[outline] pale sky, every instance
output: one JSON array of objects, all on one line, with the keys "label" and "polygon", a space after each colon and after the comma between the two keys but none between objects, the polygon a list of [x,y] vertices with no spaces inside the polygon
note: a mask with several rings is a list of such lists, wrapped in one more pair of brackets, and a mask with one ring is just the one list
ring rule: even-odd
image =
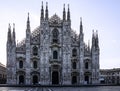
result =
[{"label": "pale sky", "polygon": [[[91,41],[92,32],[93,28],[94,30],[98,30],[99,37],[100,51],[100,68],[103,69],[116,68],[120,68],[120,21],[120,0],[43,0],[44,6],[45,9],[46,1],[48,2],[49,12],[49,17],[56,13],[58,16],[62,18],[63,6],[64,2],[66,5],[66,11],[67,9],[67,4],[70,4],[70,6],[72,29],[74,29],[78,34],[79,32],[80,18],[81,16],[83,21],[84,37],[86,43],[87,43],[89,39]],[[6,65],[6,46],[8,27],[9,22],[13,28],[13,23],[15,23],[16,35],[16,41],[20,42],[23,38],[25,38],[26,25],[27,15],[28,11],[30,13],[30,17],[31,31],[33,31],[40,23],[40,16],[41,4],[42,0],[1,0],[0,3],[0,50],[0,62]]]}]

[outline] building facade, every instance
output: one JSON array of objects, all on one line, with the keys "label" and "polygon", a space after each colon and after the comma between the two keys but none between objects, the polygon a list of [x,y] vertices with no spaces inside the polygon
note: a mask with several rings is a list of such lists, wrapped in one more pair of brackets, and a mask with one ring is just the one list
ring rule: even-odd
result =
[{"label": "building facade", "polygon": [[6,78],[7,80],[6,75],[6,69],[5,64],[4,66],[1,62],[0,65],[0,84],[5,84],[6,82]]},{"label": "building facade", "polygon": [[83,31],[82,18],[80,21],[80,30],[79,28],[80,33],[78,34],[77,34],[72,30],[71,25],[70,10],[68,5],[68,8],[66,13],[65,6],[64,4],[63,11],[63,15],[62,19],[56,14],[52,15],[54,16],[49,17],[49,15],[48,6],[46,2],[46,8],[44,11],[43,5],[43,3],[41,8],[40,25],[31,33],[29,14],[28,14],[26,30],[26,38],[20,42],[21,43],[16,44],[15,33],[15,25],[13,25],[13,32],[11,32],[11,26],[9,25],[8,29],[7,50],[7,84],[35,84],[39,83],[43,85],[50,85],[54,84],[61,85],[82,84],[98,84],[99,82],[99,52],[98,33],[93,31],[92,38],[92,46],[86,45],[84,41],[84,35]]},{"label": "building facade", "polygon": [[115,68],[117,69],[101,69],[100,72],[100,82],[103,84],[116,84],[114,85],[119,84],[120,84],[120,68]]}]

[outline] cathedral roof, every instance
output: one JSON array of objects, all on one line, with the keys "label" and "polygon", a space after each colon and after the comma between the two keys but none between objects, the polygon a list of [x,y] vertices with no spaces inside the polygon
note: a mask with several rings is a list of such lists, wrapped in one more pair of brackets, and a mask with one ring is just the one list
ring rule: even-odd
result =
[{"label": "cathedral roof", "polygon": [[54,14],[49,20],[50,23],[55,24],[60,24],[62,21],[58,15]]},{"label": "cathedral roof", "polygon": [[[49,22],[50,26],[61,26],[62,24],[62,19],[56,14],[55,14],[49,18]],[[39,25],[36,29],[35,28],[31,34],[31,40],[34,44],[35,43],[39,44],[40,40],[39,41],[40,35],[40,27]],[[77,45],[78,44],[78,40],[79,38],[75,31],[72,29],[71,30],[71,34],[72,44],[76,44]],[[25,37],[23,40],[18,43],[17,44],[17,51],[19,51],[24,50],[25,52]]]}]

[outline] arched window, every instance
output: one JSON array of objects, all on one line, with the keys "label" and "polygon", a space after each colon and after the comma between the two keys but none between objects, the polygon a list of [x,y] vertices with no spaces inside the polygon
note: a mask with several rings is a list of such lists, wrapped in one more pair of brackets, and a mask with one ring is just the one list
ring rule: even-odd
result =
[{"label": "arched window", "polygon": [[33,55],[36,56],[38,55],[38,49],[35,45],[33,48]]},{"label": "arched window", "polygon": [[36,70],[37,66],[37,61],[33,61],[33,68],[35,68]]},{"label": "arched window", "polygon": [[21,59],[19,62],[19,68],[23,68],[23,61]]},{"label": "arched window", "polygon": [[59,33],[57,29],[55,29],[52,31],[52,35],[53,39],[52,42],[54,43],[58,43],[58,37]]},{"label": "arched window", "polygon": [[74,49],[72,51],[72,56],[75,57],[77,56],[77,51],[78,50]]},{"label": "arched window", "polygon": [[85,65],[85,69],[88,69],[88,62],[86,62]]},{"label": "arched window", "polygon": [[58,52],[57,51],[53,51],[53,59],[58,59]]},{"label": "arched window", "polygon": [[76,62],[73,62],[72,65],[73,69],[76,69]]}]

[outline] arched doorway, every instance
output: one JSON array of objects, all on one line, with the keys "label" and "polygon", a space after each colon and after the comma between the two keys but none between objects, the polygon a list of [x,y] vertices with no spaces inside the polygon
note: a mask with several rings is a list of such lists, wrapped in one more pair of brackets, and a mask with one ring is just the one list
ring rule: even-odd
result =
[{"label": "arched doorway", "polygon": [[19,84],[24,84],[24,77],[25,76],[21,75],[19,77]]},{"label": "arched doorway", "polygon": [[85,80],[86,84],[89,84],[89,76],[85,76]]},{"label": "arched doorway", "polygon": [[72,84],[77,84],[77,76],[72,76]]},{"label": "arched doorway", "polygon": [[59,84],[59,75],[58,71],[53,71],[52,74],[52,84]]},{"label": "arched doorway", "polygon": [[33,75],[33,84],[37,84],[38,82],[38,76],[37,75]]}]

